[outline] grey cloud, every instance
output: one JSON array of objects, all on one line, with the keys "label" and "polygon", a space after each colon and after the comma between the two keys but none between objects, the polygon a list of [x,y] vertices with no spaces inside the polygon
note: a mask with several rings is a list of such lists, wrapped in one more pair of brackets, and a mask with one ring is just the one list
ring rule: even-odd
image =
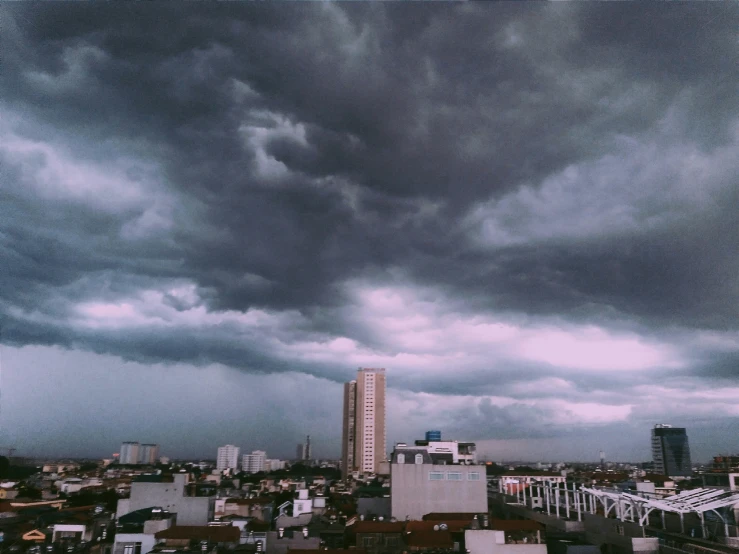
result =
[{"label": "grey cloud", "polygon": [[[64,323],[81,301],[115,301],[180,280],[195,283],[201,305],[210,310],[295,310],[297,321],[273,331],[284,343],[346,336],[377,352],[393,353],[383,332],[364,323],[342,285],[358,277],[377,284],[405,282],[432,287],[465,314],[506,313],[623,328],[668,341],[696,329],[737,329],[737,187],[719,172],[711,176],[710,200],[700,210],[665,200],[672,179],[690,188],[691,175],[673,175],[645,183],[653,195],[613,197],[626,212],[640,214],[636,228],[485,249],[473,243],[463,218],[473,210],[527,187],[536,192],[549,176],[612,155],[629,168],[624,140],[653,141],[657,157],[680,140],[704,154],[736,146],[737,5],[679,5],[660,7],[628,5],[309,5],[274,6],[231,4],[171,8],[107,5],[3,5],[1,108],[16,135],[66,149],[70,157],[103,168],[121,168],[131,182],[156,188],[172,209],[166,226],[151,235],[125,232],[147,212],[148,202],[104,213],[84,201],[53,201],[35,196],[22,180],[45,168],[42,158],[23,168],[16,153],[5,153],[0,178],[16,186],[0,188],[0,247],[9,269],[0,275],[0,297],[6,340],[13,344],[56,344],[148,362],[221,363],[250,371],[283,372],[289,368],[341,380],[345,369],[311,362],[289,362],[225,326],[210,330],[144,329],[122,335],[113,331],[80,329]],[[528,377],[559,375],[552,367],[522,364],[513,368],[473,368],[452,381],[426,376],[397,376],[397,385],[408,390],[453,393],[504,391]],[[619,387],[621,377],[585,374],[576,379],[576,394]],[[719,357],[694,365],[694,374],[732,379],[731,362]],[[521,431],[530,424],[490,408],[484,416]],[[286,171],[269,180],[260,175],[260,156],[269,156]],[[277,130],[281,120],[305,130],[304,142]],[[634,177],[626,171],[604,177],[613,189]],[[244,133],[249,124],[263,134],[260,152]],[[165,295],[165,302],[181,311],[192,307],[188,300]],[[520,231],[517,212],[502,218],[506,231]],[[668,222],[652,228],[643,223],[651,218]],[[658,376],[667,379],[680,373],[667,369]],[[560,195],[588,193],[564,188]]]}]

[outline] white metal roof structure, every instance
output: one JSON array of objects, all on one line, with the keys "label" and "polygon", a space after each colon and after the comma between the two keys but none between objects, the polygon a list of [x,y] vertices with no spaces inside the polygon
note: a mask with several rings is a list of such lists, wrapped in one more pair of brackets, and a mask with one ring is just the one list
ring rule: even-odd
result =
[{"label": "white metal roof structure", "polygon": [[642,526],[647,524],[649,515],[652,511],[657,510],[680,514],[682,532],[684,532],[684,523],[683,518],[685,514],[694,513],[699,516],[702,526],[705,527],[704,513],[711,511],[715,513],[727,527],[728,523],[718,509],[739,504],[739,492],[731,492],[719,489],[709,489],[701,488],[684,491],[676,495],[658,499],[647,498],[624,492],[618,493],[583,487],[582,490],[596,497],[602,502],[606,518],[613,508],[617,518],[637,522]]}]

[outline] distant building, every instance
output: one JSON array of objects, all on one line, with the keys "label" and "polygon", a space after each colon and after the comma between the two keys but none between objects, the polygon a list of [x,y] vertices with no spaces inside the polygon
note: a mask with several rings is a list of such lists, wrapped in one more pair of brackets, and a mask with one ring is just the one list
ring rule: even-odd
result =
[{"label": "distant building", "polygon": [[692,473],[692,466],[687,433],[685,428],[678,428],[665,424],[656,424],[652,430],[651,441],[654,469],[654,473],[675,477],[689,477]]},{"label": "distant building", "polygon": [[266,469],[266,452],[257,450],[252,452],[251,454],[245,454],[242,458],[242,470],[247,473],[255,473],[264,472]]},{"label": "distant building", "polygon": [[420,519],[430,513],[488,513],[486,471],[485,466],[447,463],[435,463],[432,455],[424,447],[396,447],[390,460],[391,476],[391,516],[399,520],[412,519]]},{"label": "distant building", "polygon": [[296,449],[296,460],[303,460],[304,458],[305,452],[305,448],[303,443],[298,443]]},{"label": "distant building", "polygon": [[425,440],[431,442],[431,441],[440,442],[441,440],[441,431],[439,430],[429,430],[431,431],[426,431],[425,436]]},{"label": "distant building", "polygon": [[302,459],[305,461],[310,461],[312,457],[311,448],[311,444],[310,435],[306,436],[306,441]]},{"label": "distant building", "polygon": [[217,453],[217,469],[221,471],[228,469],[237,469],[238,467],[240,448],[233,445],[224,445],[226,446],[219,447]]},{"label": "distant building", "polygon": [[385,368],[359,368],[356,380],[345,384],[344,394],[342,447],[342,468],[345,477],[355,471],[362,473],[377,473],[380,463],[385,460],[386,452],[385,404],[386,388]]},{"label": "distant building", "polygon": [[286,467],[286,463],[284,460],[274,459],[266,459],[265,462],[265,471],[269,472],[270,471],[284,470]]},{"label": "distant building", "polygon": [[139,463],[147,465],[154,465],[158,462],[159,454],[159,445],[155,444],[141,444],[139,451]]},{"label": "distant building", "polygon": [[714,456],[713,459],[712,470],[717,471],[727,471],[734,470],[739,471],[739,455],[720,455],[718,456]]},{"label": "distant building", "polygon": [[129,442],[123,442],[121,446],[119,459],[119,463],[128,465],[133,464],[139,464],[139,446],[140,446],[138,442]]}]

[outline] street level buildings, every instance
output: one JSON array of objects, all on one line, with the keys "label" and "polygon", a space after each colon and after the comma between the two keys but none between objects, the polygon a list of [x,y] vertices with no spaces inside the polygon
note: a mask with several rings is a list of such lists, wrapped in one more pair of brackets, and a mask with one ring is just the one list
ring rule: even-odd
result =
[{"label": "street level buildings", "polygon": [[656,473],[673,477],[689,477],[692,473],[692,466],[687,433],[685,428],[679,428],[664,424],[656,424],[652,430],[651,441],[654,469]]},{"label": "street level buildings", "polygon": [[359,368],[356,381],[345,383],[344,392],[342,446],[342,469],[345,477],[354,472],[365,473],[376,473],[381,462],[385,460],[386,452],[386,431],[385,422],[386,400],[386,377],[384,368]]}]

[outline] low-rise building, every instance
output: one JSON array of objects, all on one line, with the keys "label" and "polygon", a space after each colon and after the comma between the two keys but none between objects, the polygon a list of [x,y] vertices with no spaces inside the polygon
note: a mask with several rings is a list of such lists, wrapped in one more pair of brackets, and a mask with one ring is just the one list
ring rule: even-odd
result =
[{"label": "low-rise building", "polygon": [[547,548],[544,533],[544,526],[536,521],[526,520],[491,520],[489,529],[469,529],[465,531],[465,549],[471,554],[547,554]]},{"label": "low-rise building", "polygon": [[485,466],[456,464],[435,464],[426,448],[396,448],[391,457],[391,485],[390,489],[391,505],[391,516],[399,520],[412,519],[422,519],[424,515],[433,512],[449,513],[456,512],[487,513],[487,491]]},{"label": "low-rise building", "polygon": [[369,554],[400,554],[405,548],[405,544],[403,540],[405,522],[379,521],[358,521],[347,528],[347,532],[349,539],[349,546],[354,545],[358,549],[363,549]]},{"label": "low-rise building", "polygon": [[217,552],[219,548],[233,549],[238,546],[241,534],[239,528],[231,525],[201,526],[181,526],[177,525],[155,533],[156,544],[153,552],[162,552],[173,553],[199,551],[203,553]]},{"label": "low-rise building", "polygon": [[214,493],[215,489],[204,491],[203,487],[189,487],[189,473],[178,473],[171,476],[143,476],[131,483],[130,498],[118,500],[117,518],[133,511],[154,507],[159,507],[171,513],[176,513],[178,525],[190,526],[205,525],[213,519],[215,498],[204,494]]},{"label": "low-rise building", "polygon": [[169,528],[173,525],[173,515],[159,508],[149,508],[132,512],[121,517],[118,522],[112,554],[146,554],[152,550],[156,543],[155,534]]}]

